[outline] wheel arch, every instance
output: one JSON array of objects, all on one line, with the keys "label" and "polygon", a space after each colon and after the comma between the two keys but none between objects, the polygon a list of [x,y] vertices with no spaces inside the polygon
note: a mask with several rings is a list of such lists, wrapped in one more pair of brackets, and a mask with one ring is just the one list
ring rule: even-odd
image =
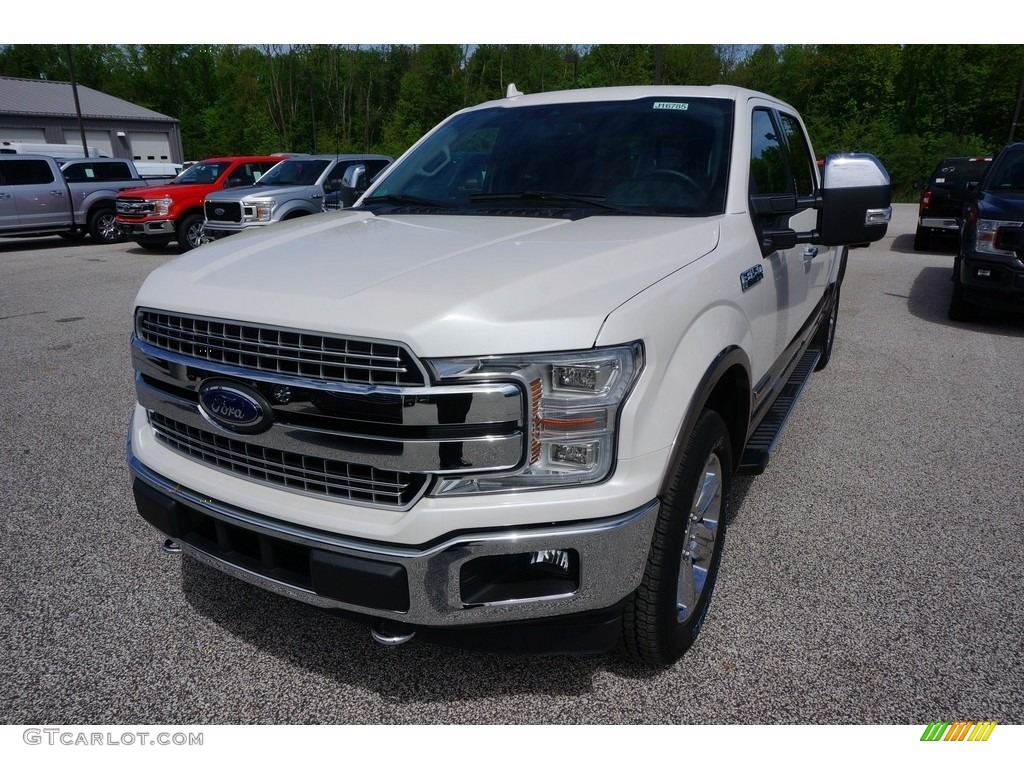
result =
[{"label": "wheel arch", "polygon": [[733,471],[738,467],[747,435],[751,410],[751,392],[750,361],[743,349],[737,346],[730,346],[719,353],[705,372],[686,410],[674,442],[671,459],[669,463],[670,471],[666,472],[661,491],[662,495],[666,490],[687,443],[687,437],[691,434],[704,410],[714,410],[725,422],[732,445]]},{"label": "wheel arch", "polygon": [[281,221],[290,220],[297,218],[311,215],[313,212],[300,207],[295,207],[285,213],[281,216]]}]

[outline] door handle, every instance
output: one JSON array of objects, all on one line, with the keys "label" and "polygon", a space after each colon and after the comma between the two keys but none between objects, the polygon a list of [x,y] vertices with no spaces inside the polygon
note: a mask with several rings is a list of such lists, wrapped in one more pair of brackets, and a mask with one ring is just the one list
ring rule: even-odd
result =
[{"label": "door handle", "polygon": [[50,190],[51,197],[52,196],[64,196],[64,192],[60,190]]}]

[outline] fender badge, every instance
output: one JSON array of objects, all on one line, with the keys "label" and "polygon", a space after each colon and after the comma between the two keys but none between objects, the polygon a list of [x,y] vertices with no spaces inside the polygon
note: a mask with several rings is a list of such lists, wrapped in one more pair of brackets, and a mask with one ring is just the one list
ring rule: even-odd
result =
[{"label": "fender badge", "polygon": [[740,274],[740,279],[741,287],[744,292],[763,279],[764,273],[762,265],[756,265]]}]

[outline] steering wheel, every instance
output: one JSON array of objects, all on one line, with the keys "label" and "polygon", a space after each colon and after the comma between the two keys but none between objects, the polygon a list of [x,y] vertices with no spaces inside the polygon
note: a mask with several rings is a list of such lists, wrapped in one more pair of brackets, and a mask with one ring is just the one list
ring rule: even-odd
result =
[{"label": "steering wheel", "polygon": [[677,183],[688,188],[690,194],[700,197],[706,193],[705,187],[697,182],[689,176],[681,172],[670,169],[658,169],[645,174],[637,179],[637,181],[661,181]]}]

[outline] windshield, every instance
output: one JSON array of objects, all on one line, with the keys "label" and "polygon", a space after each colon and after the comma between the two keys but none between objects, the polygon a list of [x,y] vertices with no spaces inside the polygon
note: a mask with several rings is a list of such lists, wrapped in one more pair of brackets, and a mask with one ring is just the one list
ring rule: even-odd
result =
[{"label": "windshield", "polygon": [[731,100],[671,97],[620,101],[489,108],[453,117],[399,164],[360,205],[377,210],[385,206],[401,207],[402,212],[520,214],[528,207],[530,215],[564,215],[564,209],[574,209],[574,216],[618,213],[703,216],[724,212],[733,105]]},{"label": "windshield", "polygon": [[1024,151],[1007,152],[1001,157],[997,168],[993,169],[987,188],[995,190],[1024,190]]},{"label": "windshield", "polygon": [[290,186],[314,186],[331,161],[324,159],[295,158],[281,161],[259,179],[256,185],[263,186],[281,185]]},{"label": "windshield", "polygon": [[177,184],[210,184],[215,183],[231,164],[227,162],[201,162],[193,165],[179,175],[170,183]]},{"label": "windshield", "polygon": [[932,175],[933,184],[963,183],[980,180],[988,169],[991,162],[990,158],[955,158],[942,161],[936,168]]}]

